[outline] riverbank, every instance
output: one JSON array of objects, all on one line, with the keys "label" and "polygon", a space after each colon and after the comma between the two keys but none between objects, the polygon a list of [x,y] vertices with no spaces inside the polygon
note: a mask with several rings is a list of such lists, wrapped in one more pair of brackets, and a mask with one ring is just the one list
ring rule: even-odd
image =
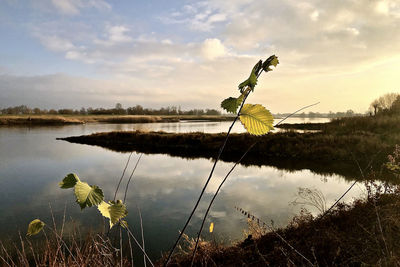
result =
[{"label": "riverbank", "polygon": [[147,123],[170,122],[176,122],[189,120],[190,121],[230,121],[234,118],[230,116],[214,115],[203,115],[199,116],[193,115],[167,115],[163,116],[143,115],[0,115],[0,126],[42,126],[79,124],[90,123]]},{"label": "riverbank", "polygon": [[[229,247],[219,246],[212,242],[201,242],[197,255],[194,262],[194,266],[325,266],[400,266],[400,246],[398,242],[400,235],[400,197],[398,187],[391,194],[382,194],[382,187],[377,194],[370,192],[365,200],[360,199],[349,205],[340,204],[324,217],[320,216],[315,218],[306,211],[293,218],[290,224],[285,228],[273,230],[264,223],[254,218],[251,212],[242,211],[245,217],[249,217],[251,232],[245,240],[235,245]],[[192,251],[194,246],[193,242],[189,242],[187,251],[180,254],[173,258],[169,266],[190,266]],[[373,186],[371,190],[377,190]]]},{"label": "riverbank", "polygon": [[[372,162],[372,166],[378,168],[386,159],[386,155],[393,150],[394,144],[383,142],[381,136],[364,132],[347,135],[339,135],[322,132],[314,133],[299,133],[290,131],[286,132],[272,133],[259,137],[246,134],[231,134],[224,151],[221,156],[222,160],[228,162],[236,162],[252,143],[257,143],[248,153],[242,161],[244,165],[272,166],[290,171],[295,170],[308,169],[319,174],[338,174],[351,179],[361,179],[357,163],[363,168]],[[114,151],[123,152],[135,151],[150,154],[159,153],[188,158],[214,158],[225,138],[225,133],[214,134],[200,133],[173,133],[159,132],[127,131],[121,132],[96,133],[91,135],[61,138],[59,139],[74,143],[100,146]]]}]

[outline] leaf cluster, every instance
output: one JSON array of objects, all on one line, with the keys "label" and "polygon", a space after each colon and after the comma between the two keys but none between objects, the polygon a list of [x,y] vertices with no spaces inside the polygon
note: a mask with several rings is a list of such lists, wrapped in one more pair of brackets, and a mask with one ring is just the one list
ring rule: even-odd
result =
[{"label": "leaf cluster", "polygon": [[64,189],[70,188],[74,188],[74,193],[76,198],[76,202],[80,205],[81,209],[88,207],[96,206],[102,215],[110,220],[110,228],[117,223],[123,218],[127,216],[127,210],[125,204],[121,200],[105,202],[104,199],[104,195],[102,189],[95,185],[90,185],[85,182],[82,182],[76,174],[71,173],[66,176],[63,181],[59,183],[60,187]]},{"label": "leaf cluster", "polygon": [[[104,195],[102,189],[95,185],[90,185],[86,182],[82,182],[76,174],[70,173],[59,183],[60,188],[64,189],[68,189],[73,188],[76,201],[79,205],[82,210],[87,207],[97,206],[98,209],[102,215],[110,220],[110,229],[116,224],[120,222],[123,227],[127,227],[127,222],[121,220],[126,217],[128,213],[126,206],[121,200],[105,202],[104,199]],[[37,219],[31,221],[28,227],[27,234],[29,236],[36,235],[42,230],[45,225],[41,220]]]},{"label": "leaf cluster", "polygon": [[264,61],[260,60],[255,64],[248,79],[239,84],[238,88],[241,93],[239,97],[229,97],[221,102],[221,107],[230,113],[237,114],[242,124],[250,134],[257,135],[264,135],[273,129],[273,117],[270,111],[259,104],[244,104],[247,97],[254,89],[257,84],[258,78],[263,71],[268,72],[274,69],[271,67],[276,67],[280,63],[278,59],[274,54]]}]

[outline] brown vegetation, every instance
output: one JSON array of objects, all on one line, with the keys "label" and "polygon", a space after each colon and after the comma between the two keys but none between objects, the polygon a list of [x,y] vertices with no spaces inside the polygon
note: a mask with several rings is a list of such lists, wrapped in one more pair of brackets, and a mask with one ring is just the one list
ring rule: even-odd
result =
[{"label": "brown vegetation", "polygon": [[[250,234],[245,241],[230,247],[224,247],[211,243],[202,242],[194,266],[400,266],[400,245],[398,241],[400,237],[400,192],[397,187],[391,191],[386,188],[382,191],[372,193],[370,186],[369,196],[364,200],[358,200],[350,205],[340,204],[326,216],[319,216],[315,218],[306,211],[295,217],[287,227],[271,231],[258,237]],[[177,254],[173,259],[170,266],[189,266],[192,253]],[[375,189],[380,186],[372,185]]]},{"label": "brown vegetation", "polygon": [[[353,159],[357,158],[362,166],[366,166],[372,157],[376,156],[375,164],[380,164],[386,159],[386,155],[392,150],[393,144],[383,143],[379,136],[366,132],[350,135],[338,135],[322,133],[310,133],[282,132],[280,133],[273,133],[260,137],[253,136],[248,134],[231,134],[224,152],[221,156],[222,161],[236,162],[247,148],[255,142],[258,142],[241,162],[246,165],[268,165],[290,170],[307,168],[317,173],[329,174],[336,173],[351,178],[359,176],[358,170]],[[176,133],[132,131],[130,132],[116,132],[98,133],[86,136],[69,137],[61,139],[71,142],[85,144],[96,145],[120,152],[137,151],[147,153],[164,153],[169,155],[192,158],[199,157],[211,158],[215,157],[226,134],[186,133]]]}]

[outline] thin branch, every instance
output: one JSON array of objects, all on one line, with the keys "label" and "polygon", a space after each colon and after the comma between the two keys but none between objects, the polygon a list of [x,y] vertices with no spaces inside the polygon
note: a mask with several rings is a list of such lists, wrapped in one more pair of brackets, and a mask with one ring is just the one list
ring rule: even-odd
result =
[{"label": "thin branch", "polygon": [[275,127],[277,126],[290,117],[303,110],[316,105],[320,103],[321,102],[317,102],[317,103],[312,104],[304,107],[290,114],[281,120],[276,124],[273,126]]},{"label": "thin branch", "polygon": [[[139,215],[140,223],[141,233],[142,245],[144,252],[145,250],[145,241],[144,236],[143,223],[141,211],[138,205],[137,207]],[[144,255],[143,257],[144,263],[144,267],[148,266],[147,265],[146,261],[146,257]]]},{"label": "thin branch", "polygon": [[151,265],[152,266],[154,267],[154,265],[149,257],[138,241],[129,229],[127,226],[126,228],[125,228],[131,237],[132,237],[136,244],[140,249],[143,253]]},{"label": "thin branch", "polygon": [[221,188],[229,176],[235,168],[242,160],[247,154],[258,142],[257,140],[256,142],[251,145],[245,152],[241,157],[232,167],[226,175],[222,182],[220,184],[213,197],[210,202],[202,221],[202,223],[196,239],[196,242],[192,257],[191,264],[192,267],[193,265],[195,256],[198,246],[199,241],[204,225],[206,219],[213,203]]},{"label": "thin branch", "polygon": [[[289,243],[283,236],[279,234],[273,226],[269,226],[269,225],[259,218],[253,215],[252,214],[252,218],[257,219],[257,221],[262,222],[263,224],[263,226],[265,226],[271,230],[274,234],[280,238],[282,242],[283,242],[291,249],[302,258],[312,266],[314,266],[312,262],[308,259],[300,252]],[[245,211],[240,208],[236,207],[235,207],[238,211]],[[249,212],[245,212],[248,214],[249,214]]]},{"label": "thin branch", "polygon": [[[211,201],[210,202],[205,214],[203,217],[202,223],[196,239],[196,242],[192,257],[191,264],[191,266],[193,266],[195,255],[197,251],[199,240],[207,217],[210,209],[223,184],[224,184],[228,177],[235,168],[242,160],[247,154],[258,142],[257,140],[256,142],[251,145],[245,152],[239,160],[238,160],[227,174],[223,180],[220,184]],[[303,107],[299,109],[292,113],[283,120],[282,120],[275,125],[276,127],[280,123],[286,119],[303,110],[310,107],[318,104],[319,102],[314,104]]]},{"label": "thin branch", "polygon": [[[357,182],[357,179],[339,198],[326,212],[319,217],[319,220],[326,216],[339,202],[354,186]],[[354,155],[350,150],[349,152],[352,156],[353,159],[357,165],[358,168],[363,179],[365,179],[364,171],[362,169],[358,161]],[[374,158],[372,158],[368,164],[365,169],[368,169],[372,164],[374,160]],[[377,154],[378,154],[382,151],[381,150],[376,153]]]},{"label": "thin branch", "polygon": [[122,245],[123,247],[122,234],[122,230],[121,228],[123,227],[120,227],[119,231],[120,229],[119,235],[120,233],[120,267],[123,267],[123,249]]},{"label": "thin branch", "polygon": [[134,167],[134,168],[131,173],[126,186],[125,189],[124,197],[123,202],[124,204],[127,196],[127,193],[130,181],[131,181],[131,177],[132,178],[135,171],[140,161],[143,154],[140,154],[140,155]]},{"label": "thin branch", "polygon": [[113,200],[114,201],[116,200],[116,196],[120,185],[124,176],[126,170],[130,161],[131,155],[132,157],[133,152],[131,152],[129,156],[124,169],[122,174],[120,178],[117,186],[115,192]]},{"label": "thin branch", "polygon": [[244,97],[244,98],[238,112],[227,133],[224,142],[220,148],[216,160],[215,160],[212,168],[208,178],[204,186],[203,187],[194,207],[191,212],[188,218],[175,243],[170,251],[168,256],[165,262],[164,261],[164,266],[168,266],[167,265],[170,260],[172,255],[189,223],[194,214],[205,191],[211,179],[217,163],[218,162],[227,142],[228,139],[231,131],[235,123],[239,117],[240,113],[241,110],[250,92],[250,90]]}]

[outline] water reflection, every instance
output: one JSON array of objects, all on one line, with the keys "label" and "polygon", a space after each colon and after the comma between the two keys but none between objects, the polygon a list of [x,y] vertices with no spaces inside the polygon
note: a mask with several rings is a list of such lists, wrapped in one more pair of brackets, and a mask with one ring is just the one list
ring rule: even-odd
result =
[{"label": "water reflection", "polygon": [[[19,128],[0,128],[0,209],[2,213],[0,220],[0,239],[13,238],[19,229],[23,234],[30,220],[37,218],[50,222],[49,203],[58,222],[61,218],[65,207],[68,216],[83,226],[91,225],[92,228],[101,229],[103,221],[95,209],[81,211],[74,201],[72,191],[58,189],[58,183],[67,173],[74,172],[90,184],[96,184],[103,188],[106,197],[111,198],[129,154],[118,153],[92,146],[74,144],[55,140],[55,138],[103,131],[140,129],[184,132],[189,131],[197,131],[218,132],[230,122],[190,122],[185,123],[131,125],[127,124],[92,124],[61,127]],[[190,211],[211,168],[211,161],[204,159],[189,160],[163,155],[144,155],[131,183],[127,200],[129,210],[128,221],[136,230],[138,223],[136,206],[140,207],[142,212],[148,252],[154,258],[158,258],[161,250],[167,250],[172,244]],[[232,241],[243,238],[242,231],[246,226],[246,218],[233,208],[237,206],[250,211],[266,222],[273,220],[278,225],[283,225],[299,210],[287,204],[293,200],[298,187],[318,188],[322,191],[329,204],[334,202],[338,196],[346,190],[350,184],[338,176],[323,177],[306,170],[291,172],[282,171],[272,167],[250,167],[238,166],[224,186],[213,207],[208,222],[215,222],[214,236],[219,240]],[[205,200],[210,200],[211,195],[233,164],[221,162],[218,166],[206,194]],[[188,231],[189,236],[195,234],[207,204],[203,201]],[[356,188],[346,197],[347,201],[361,194],[361,188]],[[138,155],[133,153],[131,165],[127,172],[131,170]]]}]

